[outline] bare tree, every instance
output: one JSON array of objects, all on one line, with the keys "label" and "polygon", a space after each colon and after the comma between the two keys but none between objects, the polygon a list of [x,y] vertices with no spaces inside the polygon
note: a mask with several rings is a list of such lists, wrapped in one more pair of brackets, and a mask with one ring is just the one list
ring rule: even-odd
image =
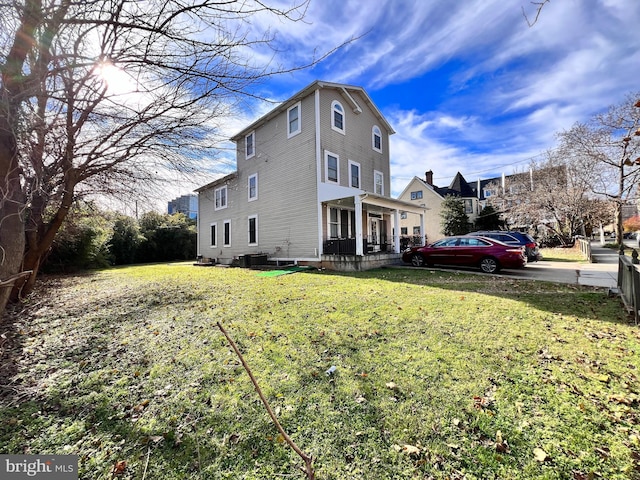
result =
[{"label": "bare tree", "polygon": [[[310,0],[302,0],[287,10],[270,7],[266,1],[160,0],[16,0],[0,3],[0,17],[3,23],[0,44],[0,281],[22,270],[34,271],[25,285],[15,285],[25,292],[32,290],[40,264],[73,203],[79,196],[92,192],[137,194],[142,183],[157,181],[158,173],[170,168],[184,173],[195,170],[201,158],[212,155],[219,123],[230,116],[238,99],[251,95],[253,85],[268,77],[314,65],[325,56],[310,58],[308,64],[290,68],[256,60],[273,46],[274,36],[268,32],[252,33],[251,19],[265,14],[287,22],[302,21]],[[6,304],[9,291],[0,289],[0,314]]]},{"label": "bare tree", "polygon": [[525,228],[557,238],[562,245],[569,245],[575,235],[583,233],[586,224],[600,221],[603,214],[599,203],[590,196],[591,190],[579,165],[566,162],[560,151],[548,151],[542,161],[532,162],[529,171],[506,176],[504,188],[500,185],[488,186],[498,194],[490,197],[495,206],[499,209],[510,228]]},{"label": "bare tree", "polygon": [[535,2],[529,2],[535,6],[535,15],[532,21],[527,14],[524,7],[521,7],[523,15],[529,26],[530,27],[534,26],[537,22],[543,8],[546,3],[550,2],[550,0],[543,0]]},{"label": "bare tree", "polygon": [[596,196],[605,199],[613,206],[615,213],[615,231],[618,239],[623,237],[622,206],[637,199],[640,177],[640,109],[634,105],[638,100],[640,93],[628,94],[623,102],[610,108],[604,113],[596,115],[588,122],[575,124],[570,130],[562,132],[559,136],[562,154],[570,164],[577,166],[574,172],[582,177]]}]

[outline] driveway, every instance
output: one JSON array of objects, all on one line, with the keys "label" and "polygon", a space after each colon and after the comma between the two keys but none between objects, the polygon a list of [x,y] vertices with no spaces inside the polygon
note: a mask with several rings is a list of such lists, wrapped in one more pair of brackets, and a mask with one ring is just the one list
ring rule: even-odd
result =
[{"label": "driveway", "polygon": [[[618,259],[618,252],[613,249],[602,247],[599,241],[592,241],[591,246],[594,263],[582,262],[558,262],[542,261],[529,263],[523,270],[504,270],[500,273],[506,276],[537,280],[601,287],[613,288],[617,287]],[[630,248],[635,246],[629,244]]]}]

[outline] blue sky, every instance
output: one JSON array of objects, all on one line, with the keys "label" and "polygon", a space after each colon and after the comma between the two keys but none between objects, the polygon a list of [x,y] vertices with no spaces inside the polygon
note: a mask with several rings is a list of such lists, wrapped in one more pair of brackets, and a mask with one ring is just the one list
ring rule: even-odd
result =
[{"label": "blue sky", "polygon": [[[286,67],[311,61],[315,52],[327,51],[352,37],[360,37],[313,68],[272,79],[260,86],[259,94],[282,101],[316,79],[363,86],[397,132],[391,138],[392,196],[400,193],[410,179],[432,169],[436,185],[445,187],[459,170],[469,182],[526,168],[531,160],[556,145],[555,134],[623,100],[629,92],[640,92],[640,0],[552,0],[544,6],[537,24],[530,28],[523,15],[522,8],[533,19],[537,8],[527,0],[311,0],[304,22],[285,23],[267,15],[251,20],[256,33],[268,30],[275,34],[279,51],[272,60]],[[274,106],[257,105],[240,120],[246,124]],[[273,52],[262,52],[266,58]]]}]

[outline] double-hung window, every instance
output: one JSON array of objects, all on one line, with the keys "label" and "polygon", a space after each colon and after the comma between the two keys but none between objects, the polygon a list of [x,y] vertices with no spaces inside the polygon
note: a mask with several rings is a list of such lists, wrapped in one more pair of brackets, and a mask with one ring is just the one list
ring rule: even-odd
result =
[{"label": "double-hung window", "polygon": [[248,177],[248,201],[253,201],[257,199],[258,197],[258,174],[256,173],[257,174],[253,174]]},{"label": "double-hung window", "polygon": [[245,139],[245,158],[247,159],[252,158],[255,154],[255,132],[252,132],[246,136]]},{"label": "double-hung window", "polygon": [[212,247],[216,247],[217,245],[217,222],[216,224],[215,222],[210,224],[210,246]]},{"label": "double-hung window", "polygon": [[215,197],[215,202],[214,209],[217,210],[222,209],[227,207],[227,187],[226,185],[219,188],[215,189],[214,193]]},{"label": "double-hung window", "polygon": [[332,153],[327,151],[325,154],[325,167],[326,181],[333,183],[339,183],[339,159],[338,155]]},{"label": "double-hung window", "polygon": [[332,129],[341,133],[345,135],[345,121],[344,110],[340,102],[336,101],[332,101],[332,121],[331,125]]},{"label": "double-hung window", "polygon": [[231,220],[226,220],[224,221],[223,234],[223,246],[228,247],[232,246],[231,245]]},{"label": "double-hung window", "polygon": [[328,213],[329,236],[333,239],[342,238],[355,238],[355,210],[346,210],[333,207],[330,207]]},{"label": "double-hung window", "polygon": [[356,162],[349,160],[349,186],[355,188],[360,188],[361,182],[361,177],[360,173],[361,171],[360,164]]},{"label": "double-hung window", "polygon": [[258,220],[257,215],[253,215],[248,217],[248,246],[254,246],[258,245]]},{"label": "double-hung window", "polygon": [[372,146],[373,150],[378,151],[376,152],[382,153],[382,134],[380,128],[376,125],[374,125],[372,129]]},{"label": "double-hung window", "polygon": [[471,199],[464,199],[463,202],[464,202],[465,212],[467,214],[471,214],[474,212],[473,207],[473,200]]},{"label": "double-hung window", "polygon": [[382,172],[374,170],[374,193],[375,193],[379,195],[384,195],[384,176]]},{"label": "double-hung window", "polygon": [[418,200],[423,198],[423,193],[420,189],[420,191],[415,191],[411,192],[411,200]]},{"label": "double-hung window", "polygon": [[288,138],[296,135],[301,132],[301,103],[299,102],[287,110],[287,118]]}]

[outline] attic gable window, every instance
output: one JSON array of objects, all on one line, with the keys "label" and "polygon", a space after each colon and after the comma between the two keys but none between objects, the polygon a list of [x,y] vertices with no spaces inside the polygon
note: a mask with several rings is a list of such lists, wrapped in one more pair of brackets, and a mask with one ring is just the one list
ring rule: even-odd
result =
[{"label": "attic gable window", "polygon": [[423,193],[420,189],[419,191],[415,191],[411,192],[411,200],[415,200],[422,199],[423,197]]},{"label": "attic gable window", "polygon": [[340,132],[340,133],[345,134],[344,114],[344,110],[341,104],[337,101],[332,101],[332,122],[331,126],[333,130]]},{"label": "attic gable window", "polygon": [[301,132],[301,103],[299,102],[287,110],[288,134],[288,138],[289,138],[298,134]]},{"label": "attic gable window", "polygon": [[382,136],[380,128],[376,125],[374,125],[372,129],[372,146],[373,150],[378,151],[376,152],[382,153]]},{"label": "attic gable window", "polygon": [[245,139],[245,158],[248,159],[254,156],[255,154],[255,132],[252,132],[246,136]]}]

